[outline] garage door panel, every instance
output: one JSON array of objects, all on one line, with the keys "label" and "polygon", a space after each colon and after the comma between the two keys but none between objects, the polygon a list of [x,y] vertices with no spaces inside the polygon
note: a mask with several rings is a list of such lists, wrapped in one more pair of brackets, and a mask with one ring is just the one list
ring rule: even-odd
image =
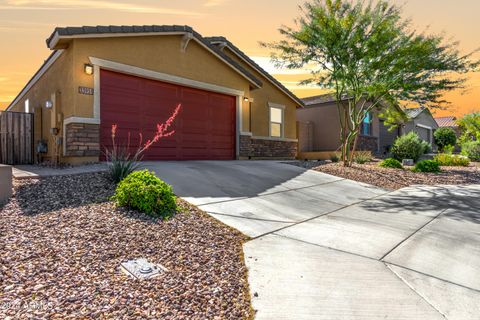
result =
[{"label": "garage door panel", "polygon": [[171,99],[174,100],[178,97],[179,93],[179,88],[173,85],[161,82],[151,81],[145,83],[145,96],[151,98]]},{"label": "garage door panel", "polygon": [[111,145],[111,123],[118,123],[117,135],[119,140],[126,140],[126,132],[130,131],[134,144],[137,144],[138,133],[142,132],[145,140],[153,137],[156,130],[156,124],[165,122],[171,114],[178,103],[182,103],[182,108],[172,127],[176,132],[174,136],[163,139],[148,150],[145,154],[143,160],[205,160],[210,159],[227,160],[235,158],[235,140],[236,125],[235,116],[236,110],[234,97],[157,81],[144,79],[102,70],[101,75],[101,144],[107,146]]},{"label": "garage door panel", "polygon": [[181,97],[185,104],[192,103],[194,104],[192,105],[201,105],[208,106],[209,104],[209,94],[206,92],[186,88],[186,89],[182,90],[182,92]]},{"label": "garage door panel", "polygon": [[134,91],[139,90],[142,85],[142,79],[137,77],[118,77],[116,72],[110,72],[103,70],[101,72],[101,82],[106,83],[115,83],[115,86],[107,88],[111,89],[118,90],[124,89],[125,90],[130,90]]}]

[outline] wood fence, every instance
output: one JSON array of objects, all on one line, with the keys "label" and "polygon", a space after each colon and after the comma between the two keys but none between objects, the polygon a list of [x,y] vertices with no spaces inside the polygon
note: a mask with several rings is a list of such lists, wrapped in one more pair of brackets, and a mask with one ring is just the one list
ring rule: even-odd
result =
[{"label": "wood fence", "polygon": [[24,164],[32,164],[34,159],[33,144],[33,125],[34,115],[29,113],[7,112],[0,112],[0,163],[3,164],[13,165]]}]

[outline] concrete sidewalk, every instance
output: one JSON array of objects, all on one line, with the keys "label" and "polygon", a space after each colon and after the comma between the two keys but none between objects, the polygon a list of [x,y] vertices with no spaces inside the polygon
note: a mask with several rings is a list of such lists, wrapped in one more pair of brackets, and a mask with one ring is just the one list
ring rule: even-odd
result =
[{"label": "concrete sidewalk", "polygon": [[13,177],[16,179],[35,179],[52,176],[56,176],[78,174],[98,172],[107,171],[107,163],[99,163],[97,164],[81,165],[77,166],[62,168],[58,168],[44,167],[36,165],[17,165],[13,167]]}]

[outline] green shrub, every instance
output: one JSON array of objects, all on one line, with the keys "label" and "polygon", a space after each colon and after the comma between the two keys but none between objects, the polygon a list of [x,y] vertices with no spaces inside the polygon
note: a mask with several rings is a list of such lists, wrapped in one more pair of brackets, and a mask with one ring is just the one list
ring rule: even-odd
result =
[{"label": "green shrub", "polygon": [[440,167],[438,162],[434,160],[424,160],[417,163],[416,164],[414,170],[416,172],[433,173],[437,173],[441,171]]},{"label": "green shrub", "polygon": [[423,148],[422,154],[425,154],[432,153],[432,145],[426,141],[425,140],[421,140],[422,150]]},{"label": "green shrub", "polygon": [[466,156],[472,161],[480,161],[480,141],[471,141],[464,143],[462,146],[462,154]]},{"label": "green shrub", "polygon": [[454,150],[455,150],[455,146],[451,145],[447,145],[449,146],[445,146],[443,149],[443,153],[447,154],[451,154],[449,155],[453,154]]},{"label": "green shrub", "polygon": [[395,140],[391,151],[394,158],[400,161],[404,159],[412,159],[416,162],[427,150],[426,150],[428,143],[423,142],[418,136],[416,132],[411,132],[405,135],[400,136]]},{"label": "green shrub", "polygon": [[434,160],[438,162],[440,166],[468,166],[470,162],[469,158],[468,157],[457,155],[450,154],[446,153],[441,153],[443,154],[439,154],[434,157]]},{"label": "green shrub", "polygon": [[161,180],[152,173],[147,170],[134,172],[130,174],[118,184],[115,194],[113,198],[116,201],[117,205],[131,208],[155,217],[160,217],[167,218],[173,215],[176,211],[176,200],[171,186]]},{"label": "green shrub", "polygon": [[334,163],[335,163],[339,162],[340,158],[338,154],[339,153],[334,153],[330,155],[330,160]]},{"label": "green shrub", "polygon": [[455,146],[457,139],[455,131],[451,128],[443,127],[445,128],[440,128],[435,131],[434,136],[435,143],[439,148],[442,152],[447,146]]},{"label": "green shrub", "polygon": [[372,157],[371,152],[367,151],[356,151],[353,158],[356,163],[360,164],[364,164],[371,161],[372,159]]},{"label": "green shrub", "polygon": [[403,169],[402,163],[397,160],[398,159],[391,158],[387,158],[380,163],[379,166],[386,168],[392,168],[399,169]]}]

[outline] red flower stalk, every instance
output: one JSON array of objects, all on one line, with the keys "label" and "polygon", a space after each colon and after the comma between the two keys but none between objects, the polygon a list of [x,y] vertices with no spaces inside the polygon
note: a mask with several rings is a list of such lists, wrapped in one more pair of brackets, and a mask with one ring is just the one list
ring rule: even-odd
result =
[{"label": "red flower stalk", "polygon": [[161,124],[157,122],[157,130],[154,136],[151,140],[147,140],[143,147],[142,146],[141,153],[142,153],[150,148],[153,144],[157,142],[162,138],[168,137],[174,134],[175,132],[174,130],[170,131],[168,131],[170,127],[173,123],[177,116],[181,108],[181,104],[178,104],[173,113],[167,120],[166,122]]},{"label": "red flower stalk", "polygon": [[[130,131],[128,134],[128,142],[126,148],[125,146],[123,152],[125,157],[126,157],[130,160],[137,161],[141,160],[142,154],[147,150],[155,143],[159,141],[160,139],[171,136],[175,133],[175,130],[168,131],[171,126],[179,113],[181,108],[181,104],[178,104],[173,113],[167,120],[165,123],[156,123],[157,130],[154,135],[152,139],[148,139],[142,146],[143,141],[143,137],[142,133],[139,133],[139,146],[136,151],[133,157],[131,157],[128,151],[130,147]],[[113,147],[113,151],[106,151],[107,157],[116,157],[117,151],[117,146],[115,140],[117,129],[117,124],[112,124],[111,132]]]}]

